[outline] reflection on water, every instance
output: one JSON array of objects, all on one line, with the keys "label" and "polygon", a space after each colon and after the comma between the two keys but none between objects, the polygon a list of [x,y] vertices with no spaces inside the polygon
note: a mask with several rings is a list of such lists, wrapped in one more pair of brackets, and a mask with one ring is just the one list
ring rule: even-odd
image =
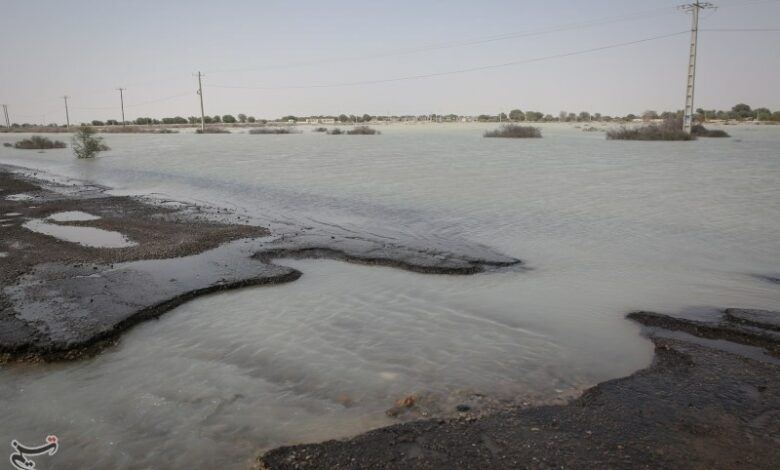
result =
[{"label": "reflection on water", "polygon": [[22,226],[29,230],[47,235],[66,241],[83,245],[88,247],[103,248],[120,248],[136,246],[136,242],[129,240],[126,236],[121,233],[92,227],[61,225],[50,223],[42,219],[33,219],[24,223]]},{"label": "reflection on water", "polygon": [[502,397],[548,395],[630,373],[650,362],[652,348],[622,316],[632,309],[674,311],[730,306],[776,309],[780,295],[776,286],[753,278],[752,274],[779,275],[780,186],[780,129],[729,128],[735,139],[676,143],[606,142],[602,135],[559,126],[545,127],[543,140],[482,139],[479,126],[390,127],[371,139],[334,139],[308,132],[291,136],[114,135],[107,137],[113,151],[89,163],[48,152],[31,156],[0,147],[0,161],[39,168],[116,187],[119,193],[158,193],[174,198],[217,203],[274,228],[304,225],[392,237],[400,233],[422,240],[464,239],[486,244],[525,261],[532,271],[483,274],[471,277],[430,276],[331,261],[281,261],[304,272],[302,279],[289,285],[247,289],[196,300],[129,332],[117,347],[89,361],[67,364],[4,367],[0,372],[0,408],[5,419],[0,442],[15,438],[35,442],[50,432],[61,437],[61,447],[52,462],[79,468],[203,467],[244,468],[256,451],[267,447],[347,435],[391,422],[383,413],[398,397],[419,390],[445,395],[469,389]]}]

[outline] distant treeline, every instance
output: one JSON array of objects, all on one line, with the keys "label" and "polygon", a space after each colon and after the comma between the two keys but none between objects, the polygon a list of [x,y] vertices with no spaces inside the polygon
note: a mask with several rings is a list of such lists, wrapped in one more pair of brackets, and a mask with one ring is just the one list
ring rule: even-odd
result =
[{"label": "distant treeline", "polygon": [[[491,115],[485,114],[470,116],[451,114],[403,115],[382,116],[365,114],[361,115],[346,114],[334,115],[302,116],[289,115],[273,120],[257,119],[246,114],[205,116],[204,120],[206,124],[265,124],[269,122],[327,124],[335,123],[350,124],[374,122],[404,122],[408,121],[423,122],[607,122],[621,122],[665,120],[682,117],[683,111],[669,111],[659,112],[648,110],[638,115],[612,116],[584,111],[577,113],[561,111],[556,115],[548,114],[537,111],[523,111],[519,109],[514,109],[509,112]],[[780,111],[773,111],[765,107],[754,108],[741,102],[728,110],[707,110],[700,108],[696,110],[695,120],[702,123],[715,120],[728,121],[747,121],[780,122]],[[141,117],[131,121],[127,121],[124,125],[199,125],[201,121],[200,115],[186,117],[176,116],[158,119],[149,117]],[[116,120],[92,120],[91,126],[117,126],[123,124]],[[20,124],[14,123],[11,127],[46,127],[45,125],[24,123]],[[59,127],[55,123],[47,127]]]}]

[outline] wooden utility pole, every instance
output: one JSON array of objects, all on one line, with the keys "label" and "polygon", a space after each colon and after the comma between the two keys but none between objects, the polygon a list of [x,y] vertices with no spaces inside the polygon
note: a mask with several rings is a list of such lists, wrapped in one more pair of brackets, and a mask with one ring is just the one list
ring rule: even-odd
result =
[{"label": "wooden utility pole", "polygon": [[697,53],[697,48],[700,11],[706,9],[714,9],[716,8],[712,3],[696,1],[693,3],[682,5],[678,8],[692,14],[691,36],[689,61],[687,78],[686,97],[683,121],[683,131],[690,133],[693,125],[695,80],[696,73]]},{"label": "wooden utility pole", "polygon": [[68,105],[68,97],[67,95],[63,96],[63,97],[65,105],[66,119],[66,127],[69,128],[70,126],[69,116]]},{"label": "wooden utility pole", "polygon": [[199,88],[197,92],[200,98],[201,118],[201,132],[205,134],[205,116],[203,100],[202,85],[201,77],[204,75],[199,71],[197,74],[198,80],[198,84]]},{"label": "wooden utility pole", "polygon": [[117,90],[120,91],[120,98],[121,110],[122,122],[122,126],[125,126],[125,116],[124,112],[123,95],[124,88],[119,87]]}]

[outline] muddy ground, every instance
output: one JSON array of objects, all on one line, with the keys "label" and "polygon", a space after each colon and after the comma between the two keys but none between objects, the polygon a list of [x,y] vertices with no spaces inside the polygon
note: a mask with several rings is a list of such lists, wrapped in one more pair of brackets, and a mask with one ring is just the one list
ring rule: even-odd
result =
[{"label": "muddy ground", "polygon": [[[273,234],[265,227],[224,222],[237,217],[221,210],[169,201],[152,201],[109,195],[104,187],[55,183],[20,174],[18,169],[0,166],[0,337],[0,360],[50,360],[73,359],[101,350],[134,324],[157,316],[198,295],[245,286],[289,282],[299,278],[302,272],[272,263],[276,257],[329,258],[358,263],[389,266],[431,274],[472,274],[490,269],[520,266],[520,261],[478,246],[468,247],[418,246],[412,241],[334,234],[302,227],[280,234]],[[61,226],[91,227],[121,233],[138,245],[121,248],[94,248],[32,231],[23,225],[38,220]],[[72,222],[51,222],[50,215],[67,211],[79,211],[101,217],[96,220]]]},{"label": "muddy ground", "polygon": [[[654,362],[651,366],[628,377],[599,384],[565,406],[545,406],[505,411],[476,419],[465,413],[461,419],[417,421],[380,429],[346,440],[279,448],[266,453],[257,464],[262,469],[557,469],[563,468],[680,469],[776,469],[780,460],[780,358],[754,346],[723,347],[726,338],[733,339],[733,328],[738,327],[740,344],[753,345],[748,332],[753,331],[765,345],[765,333],[776,327],[780,313],[728,309],[721,321],[695,325],[706,334],[700,340],[689,321],[659,314],[637,313],[629,317],[648,326],[646,332],[656,345]],[[745,318],[752,323],[745,330]]]}]

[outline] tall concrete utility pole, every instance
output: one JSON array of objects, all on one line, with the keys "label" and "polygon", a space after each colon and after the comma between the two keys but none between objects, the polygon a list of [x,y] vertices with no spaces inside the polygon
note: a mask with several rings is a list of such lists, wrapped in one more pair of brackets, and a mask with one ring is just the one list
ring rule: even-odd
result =
[{"label": "tall concrete utility pole", "polygon": [[697,48],[700,11],[706,9],[714,9],[716,8],[712,3],[696,1],[694,3],[682,5],[678,8],[692,14],[691,40],[690,47],[690,52],[687,79],[686,97],[683,121],[683,131],[690,133],[693,125],[695,83],[697,52]]},{"label": "tall concrete utility pole", "polygon": [[68,97],[67,95],[63,97],[65,103],[66,121],[66,127],[69,128],[70,126],[69,116],[68,105]]},{"label": "tall concrete utility pole", "polygon": [[9,128],[11,127],[6,104],[1,105],[3,106],[4,116],[6,124],[6,127]]},{"label": "tall concrete utility pole", "polygon": [[122,118],[122,126],[125,126],[126,121],[125,120],[124,108],[123,99],[123,91],[126,89],[119,87],[121,88],[117,88],[118,91],[120,91],[121,114]]},{"label": "tall concrete utility pole", "polygon": [[197,74],[198,80],[198,84],[199,88],[197,92],[200,98],[201,118],[201,132],[205,133],[205,117],[203,101],[202,84],[201,77],[204,75],[199,71]]}]

